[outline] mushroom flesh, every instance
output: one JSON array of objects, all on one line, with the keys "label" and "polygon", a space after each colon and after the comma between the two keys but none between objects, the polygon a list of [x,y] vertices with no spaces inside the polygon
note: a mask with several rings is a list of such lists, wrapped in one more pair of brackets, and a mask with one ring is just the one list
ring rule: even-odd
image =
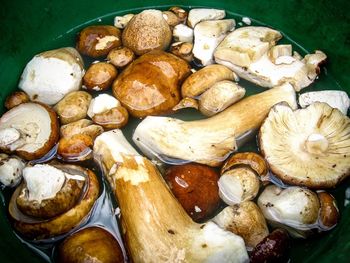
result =
[{"label": "mushroom flesh", "polygon": [[0,183],[7,187],[13,187],[15,186],[21,181],[22,177],[22,172],[25,166],[25,162],[18,157],[14,156],[9,156],[5,154],[1,153],[0,156]]}]

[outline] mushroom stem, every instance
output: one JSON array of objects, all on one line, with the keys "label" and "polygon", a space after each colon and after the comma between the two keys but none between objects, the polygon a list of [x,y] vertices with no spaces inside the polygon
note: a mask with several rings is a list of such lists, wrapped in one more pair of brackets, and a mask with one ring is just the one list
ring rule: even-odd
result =
[{"label": "mushroom stem", "polygon": [[194,223],[169,190],[159,172],[151,161],[139,155],[127,141],[120,130],[114,130],[104,133],[96,138],[94,146],[94,157],[101,162],[107,178],[119,203],[122,215],[121,220],[126,242],[133,262],[246,262],[248,259],[242,238],[220,228],[213,223],[199,224]]},{"label": "mushroom stem", "polygon": [[307,151],[312,154],[319,154],[323,153],[327,150],[329,145],[328,141],[322,134],[316,133],[311,133],[313,134],[309,135],[305,142],[305,146]]},{"label": "mushroom stem", "polygon": [[285,101],[292,107],[296,109],[296,101],[294,89],[290,84],[285,84],[281,86],[246,98],[231,106],[222,112],[208,119],[192,121],[182,121],[174,118],[158,117],[147,117],[138,125],[133,136],[133,139],[137,146],[150,158],[162,156],[192,161],[213,166],[217,166],[221,164],[231,152],[237,150],[237,138],[259,127],[273,105],[280,102]]}]

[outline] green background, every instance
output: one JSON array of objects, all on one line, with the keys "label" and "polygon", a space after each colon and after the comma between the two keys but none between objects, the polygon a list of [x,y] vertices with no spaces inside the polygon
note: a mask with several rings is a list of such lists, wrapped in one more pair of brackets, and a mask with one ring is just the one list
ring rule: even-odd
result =
[{"label": "green background", "polygon": [[[10,0],[12,1],[2,1],[0,9],[0,101],[2,106],[5,97],[16,88],[19,77],[25,65],[35,54],[45,50],[61,47],[69,39],[74,40],[74,34],[87,24],[96,23],[98,18],[110,17],[118,12],[129,13],[130,9],[142,7],[154,7],[174,5],[191,6],[208,6],[225,9],[235,13],[250,17],[269,25],[283,32],[308,51],[319,49],[325,52],[329,58],[326,71],[339,83],[332,82],[336,88],[340,87],[350,93],[350,78],[349,74],[350,58],[350,29],[349,2],[345,0],[314,0],[304,1],[300,0],[270,1],[253,0],[217,1],[162,1],[156,0],[128,1],[110,0],[88,1],[79,0],[61,1],[36,0],[30,1]],[[312,262],[348,262],[350,254],[350,205],[345,210],[344,203],[339,204],[342,214],[342,219],[339,225],[329,234],[316,238],[312,242],[297,244],[293,252],[293,262],[307,261]],[[26,249],[14,235],[8,223],[6,215],[6,210],[2,205],[0,217],[0,248],[1,262],[43,262],[30,251]],[[345,188],[349,181],[348,179],[336,194],[342,198]]]}]

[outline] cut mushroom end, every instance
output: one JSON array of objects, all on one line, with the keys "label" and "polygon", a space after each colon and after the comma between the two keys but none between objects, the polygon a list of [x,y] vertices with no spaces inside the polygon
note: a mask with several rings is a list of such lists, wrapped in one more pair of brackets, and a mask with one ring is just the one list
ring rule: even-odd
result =
[{"label": "cut mushroom end", "polygon": [[22,177],[22,172],[24,168],[25,164],[24,161],[19,158],[15,156],[9,156],[5,154],[0,154],[0,183],[7,187],[13,187],[15,186],[21,181]]},{"label": "cut mushroom end", "polygon": [[14,152],[21,157],[27,160],[34,160],[42,157],[54,146],[58,139],[59,135],[59,124],[56,113],[50,108],[41,104],[35,103],[23,103],[13,108],[2,116],[0,120],[0,142],[2,150],[10,152]]}]

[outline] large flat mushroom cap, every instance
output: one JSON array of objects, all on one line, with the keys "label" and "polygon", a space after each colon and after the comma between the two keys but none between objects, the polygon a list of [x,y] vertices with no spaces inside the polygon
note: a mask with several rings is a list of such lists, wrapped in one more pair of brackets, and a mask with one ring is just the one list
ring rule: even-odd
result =
[{"label": "large flat mushroom cap", "polygon": [[294,111],[286,104],[278,104],[273,107],[261,127],[259,134],[259,142],[262,153],[266,159],[270,166],[271,171],[285,183],[313,188],[328,188],[333,187],[350,174],[350,119],[338,110],[330,107],[327,103],[316,102],[312,104],[307,108]]}]

